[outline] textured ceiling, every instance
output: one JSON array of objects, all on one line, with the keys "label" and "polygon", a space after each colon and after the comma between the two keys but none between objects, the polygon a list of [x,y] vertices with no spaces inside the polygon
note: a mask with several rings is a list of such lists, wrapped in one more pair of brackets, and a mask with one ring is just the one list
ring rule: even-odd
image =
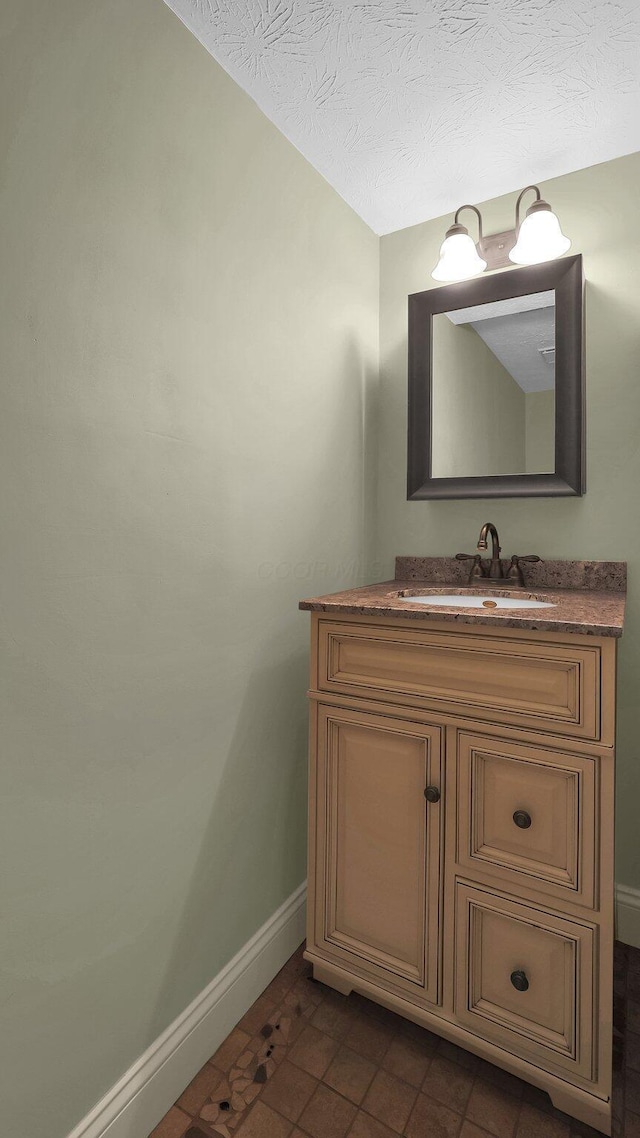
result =
[{"label": "textured ceiling", "polygon": [[171,8],[285,135],[377,233],[385,233],[447,213],[466,200],[478,201],[640,149],[640,0],[167,0]]}]

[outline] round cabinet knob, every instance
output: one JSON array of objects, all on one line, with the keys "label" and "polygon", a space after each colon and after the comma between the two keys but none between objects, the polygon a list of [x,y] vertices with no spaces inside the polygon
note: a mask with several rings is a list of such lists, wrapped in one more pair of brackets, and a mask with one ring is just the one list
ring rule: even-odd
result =
[{"label": "round cabinet knob", "polygon": [[439,788],[434,786],[428,786],[424,791],[424,795],[427,801],[431,803],[435,803],[439,802],[441,795]]},{"label": "round cabinet knob", "polygon": [[529,987],[529,982],[524,971],[521,970],[512,971],[510,978],[511,983],[516,990],[520,992],[526,992]]},{"label": "round cabinet knob", "polygon": [[513,821],[518,828],[525,829],[530,827],[532,823],[531,816],[524,810],[516,810],[513,815]]}]

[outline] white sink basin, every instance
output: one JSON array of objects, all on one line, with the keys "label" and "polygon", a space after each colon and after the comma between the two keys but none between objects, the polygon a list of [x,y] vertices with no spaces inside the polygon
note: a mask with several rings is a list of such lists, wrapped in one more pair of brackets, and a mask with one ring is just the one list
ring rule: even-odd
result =
[{"label": "white sink basin", "polygon": [[507,596],[473,593],[467,593],[443,594],[435,592],[431,594],[400,595],[400,600],[429,607],[463,608],[484,609],[491,611],[498,609],[539,609],[556,607],[553,603],[542,601],[533,597],[519,595]]}]

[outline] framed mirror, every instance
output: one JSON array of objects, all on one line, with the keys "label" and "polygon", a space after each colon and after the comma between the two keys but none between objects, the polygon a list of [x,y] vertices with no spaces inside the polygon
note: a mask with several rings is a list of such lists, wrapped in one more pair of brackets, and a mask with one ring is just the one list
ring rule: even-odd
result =
[{"label": "framed mirror", "polygon": [[583,495],[584,491],[583,269],[581,255],[517,269],[412,294],[409,301],[408,499]]}]

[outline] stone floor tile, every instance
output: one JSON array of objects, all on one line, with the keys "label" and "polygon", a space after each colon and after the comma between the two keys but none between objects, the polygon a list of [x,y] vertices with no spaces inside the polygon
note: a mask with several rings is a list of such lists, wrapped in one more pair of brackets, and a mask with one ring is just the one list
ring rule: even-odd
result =
[{"label": "stone floor tile", "polygon": [[335,1040],[321,1032],[316,1028],[308,1024],[290,1049],[289,1056],[290,1061],[314,1077],[320,1079],[325,1073],[338,1048],[338,1044]]},{"label": "stone floor tile", "polygon": [[636,1114],[640,1114],[640,1075],[630,1070],[628,1076],[625,1082],[624,1105],[626,1110]]},{"label": "stone floor tile", "polygon": [[417,1088],[421,1086],[433,1057],[434,1052],[429,1042],[422,1043],[414,1038],[398,1035],[392,1042],[382,1062],[383,1068]]},{"label": "stone floor tile", "polygon": [[561,1121],[549,1114],[542,1112],[524,1102],[522,1107],[516,1130],[516,1138],[570,1138],[570,1128],[567,1122]]},{"label": "stone floor tile", "polygon": [[602,1132],[578,1120],[564,1116],[569,1125],[571,1134],[571,1138],[603,1138]]},{"label": "stone floor tile", "polygon": [[487,1131],[480,1128],[466,1118],[463,1123],[459,1138],[492,1138]]},{"label": "stone floor tile", "polygon": [[549,1095],[541,1089],[525,1082],[523,1093],[523,1101],[543,1112],[554,1115],[559,1113],[553,1104]]},{"label": "stone floor tile", "polygon": [[256,1035],[267,1022],[276,1009],[276,1003],[264,994],[262,994],[240,1020],[237,1026],[242,1030],[252,1036]]},{"label": "stone floor tile", "polygon": [[626,1007],[626,1027],[627,1031],[631,1031],[640,1034],[640,1001],[632,1000],[627,1000]]},{"label": "stone floor tile", "polygon": [[344,1043],[373,1062],[379,1064],[388,1050],[394,1035],[388,1025],[382,1023],[369,1016],[359,1014],[344,1039]]},{"label": "stone floor tile", "polygon": [[460,1115],[425,1095],[420,1092],[405,1130],[406,1138],[458,1138],[462,1120]]},{"label": "stone floor tile", "polygon": [[251,1037],[248,1032],[236,1027],[224,1041],[209,1061],[212,1064],[219,1070],[227,1074],[240,1054],[244,1051],[250,1041]]},{"label": "stone floor tile", "polygon": [[176,1105],[192,1116],[196,1116],[212,1092],[221,1079],[221,1072],[208,1063],[198,1073],[178,1099]]},{"label": "stone floor tile", "polygon": [[640,949],[626,945],[627,949],[627,965],[629,974],[636,973],[640,973]]},{"label": "stone floor tile", "polygon": [[304,1070],[285,1059],[265,1085],[260,1099],[286,1118],[293,1122],[297,1121],[318,1085],[316,1080]]},{"label": "stone floor tile", "polygon": [[176,1106],[173,1106],[160,1122],[148,1138],[182,1138],[191,1122],[191,1118]]},{"label": "stone floor tile", "polygon": [[325,1085],[321,1084],[306,1107],[299,1121],[300,1128],[312,1138],[345,1138],[355,1118],[357,1111],[357,1107]]},{"label": "stone floor tile", "polygon": [[[225,1126],[232,1138],[396,1138],[406,1117],[406,1100],[414,1104],[403,1131],[408,1138],[570,1138],[598,1138],[598,1132],[557,1110],[543,1092],[354,992],[347,998],[309,979],[310,967],[298,950],[157,1126],[150,1138],[218,1138],[217,1124]],[[640,1138],[640,951],[617,944],[614,1040],[614,1138]]]},{"label": "stone floor tile", "polygon": [[280,1008],[282,1014],[292,1018],[301,1018],[308,1022],[323,999],[323,994],[318,990],[318,986],[306,980],[300,980],[295,983],[286,996]]},{"label": "stone floor tile", "polygon": [[348,1138],[397,1138],[396,1134],[381,1122],[363,1111],[359,1111],[349,1132]]},{"label": "stone floor tile", "polygon": [[408,1121],[417,1096],[417,1089],[385,1070],[379,1070],[375,1076],[362,1104],[363,1110],[369,1113],[398,1134],[402,1134]]},{"label": "stone floor tile", "polygon": [[481,1127],[487,1130],[498,1138],[512,1138],[521,1105],[520,1101],[497,1087],[478,1079],[473,1088],[467,1108],[467,1117]]},{"label": "stone floor tile", "polygon": [[517,1098],[522,1098],[524,1094],[526,1084],[516,1076],[495,1065],[483,1060],[480,1060],[476,1069],[476,1076],[506,1091]]},{"label": "stone floor tile", "polygon": [[626,995],[628,999],[640,1002],[640,972],[628,972],[627,974]]},{"label": "stone floor tile", "polygon": [[373,1001],[365,999],[362,1003],[362,1010],[372,1018],[385,1025],[390,1029],[393,1034],[397,1033],[401,1028],[403,1024],[407,1022],[404,1018],[391,1010]]},{"label": "stone floor tile", "polygon": [[347,999],[337,993],[332,993],[323,1000],[314,1013],[310,1022],[319,1030],[337,1040],[342,1040],[353,1025],[357,1013],[354,1007],[348,1003]]},{"label": "stone floor tile", "polygon": [[440,1039],[437,1048],[439,1054],[445,1058],[455,1062],[469,1070],[474,1071],[476,1070],[480,1061],[478,1057],[474,1055],[470,1052],[445,1039]]},{"label": "stone floor tile", "polygon": [[401,1019],[398,1033],[404,1036],[412,1038],[421,1046],[432,1051],[436,1051],[441,1042],[441,1038],[426,1028],[412,1021],[405,1019]]},{"label": "stone floor tile", "polygon": [[629,1031],[625,1041],[625,1065],[633,1071],[640,1072],[640,1034]]},{"label": "stone floor tile", "polygon": [[474,1075],[463,1067],[449,1060],[442,1057],[438,1054],[434,1058],[423,1082],[422,1089],[428,1096],[448,1106],[457,1113],[464,1115],[474,1081]]},{"label": "stone floor tile", "polygon": [[333,1089],[359,1106],[378,1068],[371,1061],[346,1046],[342,1046],[337,1053],[324,1076],[323,1081]]},{"label": "stone floor tile", "polygon": [[236,1132],[237,1138],[289,1138],[292,1128],[292,1123],[266,1105],[261,1101],[257,1101]]},{"label": "stone floor tile", "polygon": [[265,989],[264,994],[266,998],[273,1002],[276,1006],[280,1005],[298,978],[290,975],[281,970]]}]

